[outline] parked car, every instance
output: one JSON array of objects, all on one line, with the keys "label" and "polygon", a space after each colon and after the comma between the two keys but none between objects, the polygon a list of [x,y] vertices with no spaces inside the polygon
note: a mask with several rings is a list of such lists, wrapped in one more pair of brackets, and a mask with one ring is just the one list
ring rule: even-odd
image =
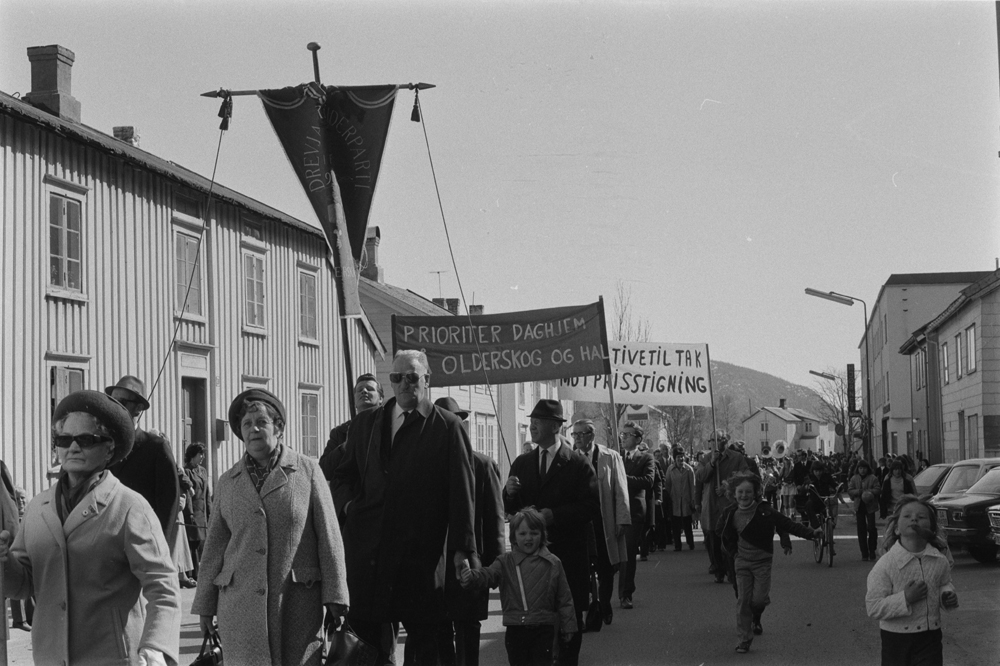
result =
[{"label": "parked car", "polygon": [[950,463],[939,463],[931,466],[925,469],[915,476],[913,480],[915,487],[917,496],[933,495],[937,493],[950,468],[954,465]]},{"label": "parked car", "polygon": [[996,506],[988,510],[987,513],[991,529],[991,534],[993,542],[999,546],[1000,546],[1000,506]]},{"label": "parked car", "polygon": [[965,492],[990,470],[1000,466],[1000,458],[976,458],[959,461],[954,463],[943,480],[935,496],[930,500],[934,504],[957,497]]},{"label": "parked car", "polygon": [[999,546],[993,536],[988,511],[995,507],[1000,507],[1000,468],[989,471],[962,495],[950,499],[934,501],[939,527],[944,533],[951,548],[963,547],[978,561],[985,563],[996,561]]}]

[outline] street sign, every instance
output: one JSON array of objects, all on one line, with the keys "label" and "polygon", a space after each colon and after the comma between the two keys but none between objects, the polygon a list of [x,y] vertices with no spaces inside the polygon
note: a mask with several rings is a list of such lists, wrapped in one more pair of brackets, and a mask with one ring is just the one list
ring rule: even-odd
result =
[{"label": "street sign", "polygon": [[856,409],[855,375],[855,368],[854,364],[847,364],[847,395],[849,411],[853,413]]}]

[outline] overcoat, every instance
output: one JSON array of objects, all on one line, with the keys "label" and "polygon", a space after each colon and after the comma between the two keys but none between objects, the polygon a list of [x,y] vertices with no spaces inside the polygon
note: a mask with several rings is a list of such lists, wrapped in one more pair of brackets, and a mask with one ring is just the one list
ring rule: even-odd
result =
[{"label": "overcoat", "polygon": [[578,615],[587,608],[589,591],[589,557],[587,545],[588,523],[600,518],[601,506],[596,474],[590,462],[563,440],[543,480],[540,475],[539,449],[520,455],[513,461],[509,476],[516,476],[521,484],[520,490],[511,497],[505,490],[503,494],[505,511],[510,515],[529,505],[539,510],[548,509],[552,511],[552,523],[547,526],[549,550],[562,561]]},{"label": "overcoat", "polygon": [[633,525],[647,520],[648,496],[654,487],[656,472],[654,457],[647,452],[635,450],[630,453],[626,453],[623,457],[624,466],[628,489],[631,516]]},{"label": "overcoat", "polygon": [[187,537],[189,541],[205,541],[207,531],[210,499],[208,485],[207,472],[203,466],[199,465],[195,467],[185,467],[184,472],[191,485],[189,492],[190,500],[184,510]]},{"label": "overcoat", "polygon": [[344,454],[330,483],[338,512],[343,514],[348,580],[353,602],[350,616],[359,620],[381,622],[435,622],[445,620],[444,585],[445,572],[444,559],[456,551],[475,552],[472,450],[470,441],[459,417],[422,399],[392,440],[391,420],[396,401],[393,397],[380,407],[359,413],[352,421]]},{"label": "overcoat", "polygon": [[[473,462],[475,478],[474,493],[475,510],[474,527],[478,558],[482,567],[489,567],[506,549],[506,535],[498,465],[491,457],[473,450]],[[487,620],[489,612],[489,589],[466,589],[462,587],[455,574],[453,558],[446,558],[445,593],[449,617],[454,621]]]},{"label": "overcoat", "polygon": [[31,637],[34,663],[39,665],[62,664],[80,665],[137,664],[139,648],[159,649],[169,661],[177,662],[181,615],[178,576],[157,519],[148,503],[137,493],[124,486],[111,472],[82,498],[62,523],[56,510],[54,485],[30,501],[4,570],[4,593],[15,599],[36,598]]},{"label": "overcoat", "polygon": [[276,465],[267,478],[258,495],[243,458],[221,476],[217,484],[192,612],[196,615],[217,615],[226,662],[246,666],[320,664],[324,603],[349,604],[342,541],[327,483],[317,462],[284,446]]},{"label": "overcoat", "polygon": [[629,501],[627,493],[627,482],[623,462],[620,455],[616,451],[595,443],[597,450],[597,465],[596,470],[600,501],[600,513],[605,541],[610,563],[615,565],[624,560],[627,555],[625,535],[617,537],[618,526],[631,524]]},{"label": "overcoat", "polygon": [[158,434],[137,429],[132,449],[126,458],[109,467],[122,484],[143,496],[154,510],[168,545],[174,543],[178,526],[177,520],[180,492],[176,466],[169,441]]},{"label": "overcoat", "polygon": [[672,515],[680,517],[691,516],[698,501],[695,491],[695,474],[690,465],[683,463],[679,466],[672,462],[665,473],[664,494],[669,496],[672,507]]},{"label": "overcoat", "polygon": [[724,495],[716,492],[717,486],[716,466],[718,466],[718,480],[723,483],[736,473],[748,471],[746,457],[728,448],[722,454],[717,462],[713,463],[707,455],[696,472],[696,491],[701,497],[702,514],[700,518],[702,529],[714,531],[717,527],[718,521],[723,509],[734,502]]}]

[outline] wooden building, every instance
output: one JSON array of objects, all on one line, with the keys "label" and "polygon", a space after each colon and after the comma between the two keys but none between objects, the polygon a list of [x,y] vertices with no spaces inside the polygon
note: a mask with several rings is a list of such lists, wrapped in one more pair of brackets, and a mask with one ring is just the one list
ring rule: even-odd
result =
[{"label": "wooden building", "polygon": [[[152,392],[149,409],[139,426],[162,431],[172,442],[179,461],[188,442],[207,443],[207,466],[213,478],[235,463],[244,448],[228,429],[226,414],[232,397],[249,387],[267,387],[284,401],[288,414],[284,443],[317,457],[329,428],[349,418],[336,290],[326,241],[319,229],[220,185],[212,187],[206,178],[138,148],[132,128],[116,128],[116,138],[80,123],[80,105],[69,92],[73,53],[61,46],[29,47],[33,91],[20,100],[0,92],[0,165],[2,169],[2,349],[0,369],[3,384],[2,419],[9,427],[0,452],[17,482],[32,496],[47,485],[46,474],[51,464],[51,411],[65,393],[82,388],[102,390],[126,373],[141,377]],[[348,334],[355,373],[371,372],[384,350],[366,319],[351,319]]]}]

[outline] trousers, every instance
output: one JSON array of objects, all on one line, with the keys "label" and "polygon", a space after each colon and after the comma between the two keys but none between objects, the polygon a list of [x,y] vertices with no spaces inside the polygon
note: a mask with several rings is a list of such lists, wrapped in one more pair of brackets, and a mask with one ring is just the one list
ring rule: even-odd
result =
[{"label": "trousers", "polygon": [[737,556],[735,560],[735,572],[737,592],[737,633],[740,641],[749,641],[753,640],[752,625],[754,619],[759,619],[765,608],[770,602],[769,595],[771,584],[771,574],[772,562],[771,558],[760,561],[746,561]]}]

